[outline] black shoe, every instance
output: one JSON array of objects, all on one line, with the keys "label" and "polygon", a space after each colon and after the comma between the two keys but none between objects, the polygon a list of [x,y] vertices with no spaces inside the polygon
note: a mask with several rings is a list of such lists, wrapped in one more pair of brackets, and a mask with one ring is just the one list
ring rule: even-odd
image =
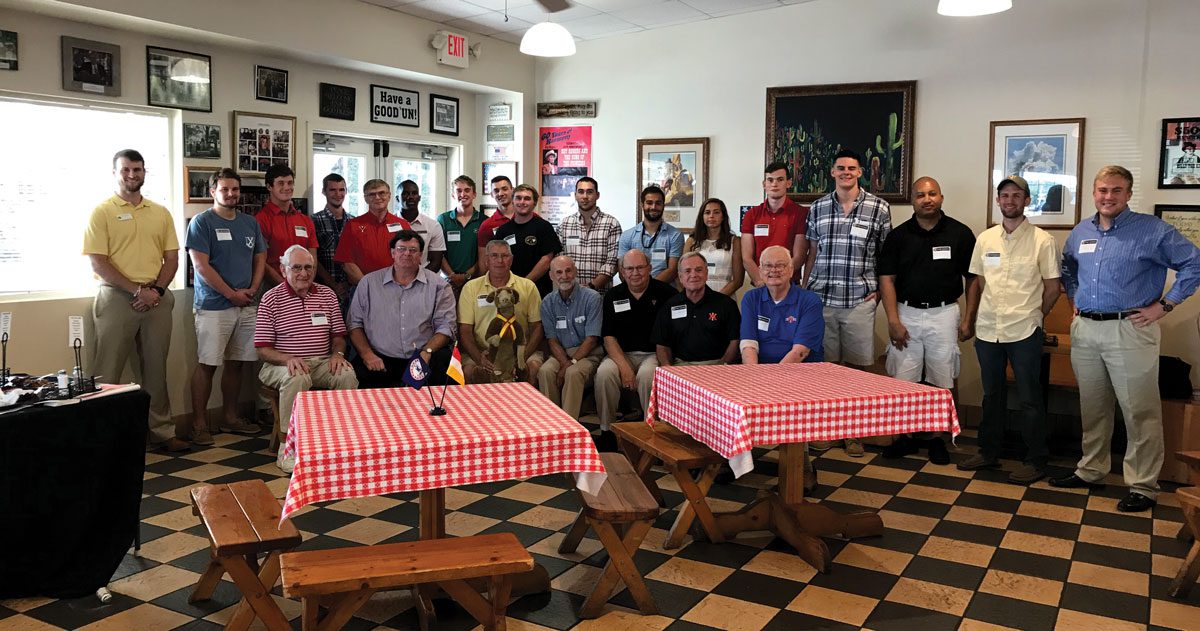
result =
[{"label": "black shoe", "polygon": [[1156,500],[1150,498],[1136,492],[1130,492],[1127,496],[1118,503],[1117,507],[1120,512],[1141,512],[1153,508],[1156,504]]},{"label": "black shoe", "polygon": [[884,448],[881,456],[885,459],[898,459],[918,452],[918,447],[915,441],[908,436],[902,435],[894,440],[891,445]]},{"label": "black shoe", "polygon": [[929,460],[932,464],[941,465],[946,465],[951,462],[950,455],[943,439],[941,438],[935,438],[927,440],[927,445]]},{"label": "black shoe", "polygon": [[602,430],[599,435],[593,438],[597,451],[602,452],[618,452],[618,443],[614,432]]},{"label": "black shoe", "polygon": [[1050,486],[1060,488],[1086,488],[1092,490],[1100,490],[1105,487],[1105,483],[1088,482],[1073,473],[1067,476],[1056,478],[1051,478],[1049,481]]}]

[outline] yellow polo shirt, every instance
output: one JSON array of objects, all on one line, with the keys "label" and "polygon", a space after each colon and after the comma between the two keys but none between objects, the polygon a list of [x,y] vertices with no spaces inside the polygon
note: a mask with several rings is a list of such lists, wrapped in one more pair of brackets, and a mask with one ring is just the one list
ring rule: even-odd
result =
[{"label": "yellow polo shirt", "polygon": [[166,208],[144,198],[136,207],[115,195],[94,208],[84,235],[83,255],[95,254],[106,255],[118,271],[132,282],[146,284],[156,279],[161,269],[165,252],[180,249],[171,214]]},{"label": "yellow polo shirt", "polygon": [[1061,277],[1060,252],[1054,238],[1044,230],[1024,221],[1010,234],[999,224],[980,233],[972,254],[969,269],[970,273],[981,276],[985,282],[976,320],[976,337],[983,341],[1005,343],[1026,339],[1042,324],[1043,316],[1041,309],[1044,281]]},{"label": "yellow polo shirt", "polygon": [[[482,351],[486,348],[486,333],[489,325],[496,315],[495,305],[484,299],[497,288],[490,284],[487,273],[466,283],[461,291],[458,306],[458,320],[460,324],[469,324],[473,326],[476,341]],[[509,281],[503,286],[513,288],[518,296],[515,312],[518,322],[525,331],[527,338],[531,323],[540,322],[540,295],[535,284],[526,278],[510,273]]]}]

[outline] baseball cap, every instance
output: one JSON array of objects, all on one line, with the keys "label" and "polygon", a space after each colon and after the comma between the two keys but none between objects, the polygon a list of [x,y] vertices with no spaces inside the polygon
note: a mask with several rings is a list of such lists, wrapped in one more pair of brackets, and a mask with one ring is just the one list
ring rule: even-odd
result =
[{"label": "baseball cap", "polygon": [[1020,176],[1016,175],[1012,175],[1007,177],[1000,182],[997,187],[997,193],[1005,186],[1003,185],[1010,183],[1014,184],[1024,191],[1027,196],[1031,195],[1030,188],[1026,180]]}]

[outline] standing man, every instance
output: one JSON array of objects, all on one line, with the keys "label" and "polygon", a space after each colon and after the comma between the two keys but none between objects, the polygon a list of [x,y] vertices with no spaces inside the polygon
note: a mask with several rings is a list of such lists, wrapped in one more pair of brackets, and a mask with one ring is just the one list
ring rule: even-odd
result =
[{"label": "standing man", "polygon": [[1052,236],[1025,220],[1024,212],[1031,199],[1027,182],[1019,176],[1010,176],[999,183],[997,200],[1003,221],[980,234],[972,254],[969,272],[977,276],[968,289],[967,312],[959,339],[967,340],[974,335],[983,391],[982,417],[979,429],[979,453],[958,464],[960,471],[1000,467],[998,457],[1002,446],[1007,413],[1006,392],[1006,365],[1011,363],[1020,401],[1019,424],[1026,448],[1023,465],[1008,477],[1014,483],[1027,484],[1043,477],[1048,455],[1045,409],[1040,376],[1044,337],[1042,323],[1060,294],[1060,267],[1058,247]]},{"label": "standing man", "polygon": [[96,341],[94,374],[109,382],[119,383],[126,363],[133,354],[140,367],[142,386],[151,397],[149,421],[150,443],[171,452],[189,449],[188,443],[178,438],[172,420],[166,381],[166,360],[170,344],[174,298],[166,288],[177,271],[179,247],[172,217],[165,207],[144,198],[140,192],[145,180],[144,158],[137,150],[127,149],[114,154],[112,171],[116,186],[116,193],[94,209],[84,233],[83,251],[101,282],[93,307]]},{"label": "standing man", "polygon": [[207,409],[216,368],[224,366],[221,384],[223,411],[220,427],[222,431],[253,435],[258,433],[258,425],[239,418],[237,408],[239,404],[244,364],[258,360],[254,345],[254,330],[257,310],[254,304],[264,273],[266,245],[257,222],[252,217],[239,213],[236,207],[240,196],[240,176],[232,168],[222,168],[210,177],[209,194],[214,200],[213,207],[194,217],[189,224],[186,245],[195,270],[193,310],[197,340],[198,363],[191,379],[193,415],[192,442],[201,445],[213,445],[208,425]]},{"label": "standing man", "polygon": [[[516,365],[518,372],[524,367],[523,377],[535,384],[537,372],[542,363],[542,355],[538,350],[544,339],[540,311],[541,299],[534,282],[510,272],[513,257],[507,241],[494,240],[485,247],[487,273],[467,283],[459,296],[458,306],[459,330],[458,340],[463,352],[463,371],[468,383],[492,383],[498,376],[492,360],[506,337],[515,341],[517,337],[516,330],[524,331],[524,340],[518,345]],[[515,295],[514,313],[511,320],[504,320],[498,333],[491,340],[487,334],[489,327],[497,318],[496,291],[502,288],[511,289]]]},{"label": "standing man", "polygon": [[[806,287],[817,294],[823,302],[825,356],[828,360],[866,370],[874,363],[874,326],[878,295],[876,261],[879,249],[891,230],[889,204],[860,188],[861,159],[854,151],[846,149],[836,153],[831,173],[835,181],[835,190],[813,202],[807,224],[807,238],[809,245],[805,269]],[[856,458],[863,455],[861,438],[846,438],[845,453]],[[813,441],[813,449],[824,450],[832,446],[828,441]]]},{"label": "standing man", "polygon": [[622,231],[619,223],[613,216],[603,212],[596,206],[599,196],[597,181],[590,177],[582,177],[577,181],[574,195],[579,212],[568,216],[558,225],[557,232],[564,254],[577,263],[579,276],[584,280],[580,283],[603,294],[611,286],[611,282],[617,271],[617,252]]},{"label": "standing man", "polygon": [[323,179],[322,192],[326,200],[326,207],[313,215],[312,219],[315,227],[318,244],[317,265],[317,278],[336,293],[343,310],[348,303],[349,285],[342,264],[334,262],[334,258],[341,234],[348,219],[343,205],[347,195],[346,180],[339,174],[331,173]]},{"label": "standing man", "polygon": [[[1194,293],[1200,281],[1200,251],[1174,227],[1154,216],[1132,212],[1128,205],[1133,189],[1133,175],[1121,166],[1106,166],[1095,176],[1093,194],[1097,214],[1076,226],[1067,239],[1063,255],[1063,284],[1077,311],[1071,327],[1071,361],[1079,386],[1083,436],[1083,456],[1073,474],[1051,480],[1051,486],[1097,488],[1110,469],[1110,445],[1114,419],[1114,401],[1120,404],[1128,438],[1123,476],[1131,491],[1116,507],[1123,512],[1139,512],[1154,507],[1159,490],[1158,477],[1164,458],[1162,411],[1158,381],[1161,334],[1157,321]],[[1168,268],[1177,271],[1170,291],[1162,294]]]},{"label": "standing man", "polygon": [[763,203],[749,210],[741,220],[741,257],[745,268],[750,277],[752,287],[763,286],[763,281],[757,262],[765,249],[773,245],[784,247],[792,253],[793,265],[798,277],[802,277],[808,250],[806,234],[809,209],[794,202],[786,195],[792,184],[790,169],[782,162],[772,162],[765,167],[763,185],[765,199]]},{"label": "standing man", "polygon": [[406,180],[401,183],[401,192],[397,199],[401,206],[401,217],[410,224],[412,230],[420,234],[426,243],[426,247],[423,255],[422,264],[435,273],[441,271],[441,266],[446,250],[445,238],[439,222],[433,218],[419,213],[419,205],[421,197],[418,185],[413,180]]},{"label": "standing man", "polygon": [[484,273],[483,262],[478,258],[477,236],[485,216],[473,206],[476,198],[475,181],[467,175],[461,175],[453,181],[454,196],[458,203],[456,207],[439,216],[438,221],[445,237],[446,245],[446,253],[441,266],[441,270],[457,294],[469,280]]},{"label": "standing man", "polygon": [[442,385],[450,359],[455,316],[453,291],[444,279],[421,265],[423,241],[417,232],[405,229],[396,233],[389,245],[394,265],[366,274],[356,289],[349,315],[350,339],[359,353],[352,362],[359,382],[363,388],[401,387],[409,362],[419,354],[429,368],[429,385]]},{"label": "standing man", "polygon": [[477,237],[478,253],[477,258],[481,260],[485,257],[483,249],[489,241],[493,239],[497,228],[506,223],[511,219],[515,211],[512,205],[513,184],[507,176],[499,175],[490,180],[491,188],[491,195],[496,202],[497,208],[492,215],[485,218],[480,227]]},{"label": "standing man", "polygon": [[740,333],[740,314],[737,303],[730,297],[707,286],[708,268],[707,261],[701,253],[693,251],[683,255],[680,260],[680,278],[684,291],[668,299],[659,311],[652,336],[656,346],[657,364],[661,366],[729,364],[738,356]]},{"label": "standing man", "polygon": [[[291,245],[303,245],[316,258],[319,246],[314,223],[310,218],[295,208],[292,202],[295,184],[294,173],[287,165],[273,165],[267,169],[264,178],[269,197],[268,201],[256,216],[262,235],[267,241],[267,259],[276,262]],[[267,286],[272,287],[283,282],[283,277],[274,264],[265,266]]]},{"label": "standing man", "polygon": [[[914,215],[891,232],[884,242],[879,257],[878,269],[882,302],[887,318],[890,344],[887,350],[886,370],[891,377],[911,382],[924,382],[941,388],[952,389],[959,371],[959,342],[961,322],[958,300],[973,277],[968,270],[976,241],[970,229],[942,212],[943,196],[937,180],[923,176],[914,182],[912,195]],[[919,446],[926,446],[933,464],[949,464],[950,456],[942,438],[936,434],[922,441],[902,435],[884,450],[884,458],[897,458],[918,452]]]},{"label": "standing man", "polygon": [[355,288],[366,274],[389,267],[395,262],[389,244],[395,234],[412,228],[408,222],[389,212],[388,206],[391,195],[389,185],[382,179],[372,179],[364,184],[363,192],[369,211],[346,222],[334,256],[335,262],[342,264],[350,285]]},{"label": "standing man", "polygon": [[603,353],[600,344],[602,311],[600,294],[591,289],[580,286],[576,279],[577,273],[574,263],[568,256],[558,256],[552,261],[551,274],[557,289],[542,300],[541,317],[551,353],[538,372],[538,388],[544,395],[574,418],[579,419],[584,389],[595,373]]},{"label": "standing man", "polygon": [[539,196],[538,192],[531,186],[523,184],[516,187],[513,194],[513,204],[515,211],[512,220],[499,227],[495,233],[495,238],[507,242],[512,250],[513,256],[512,271],[534,282],[543,297],[550,293],[553,284],[547,273],[549,269],[552,257],[561,251],[561,245],[552,225],[535,213]]},{"label": "standing man", "polygon": [[683,250],[684,235],[678,229],[662,221],[665,207],[665,194],[661,188],[652,184],[641,191],[640,196],[643,219],[641,223],[622,233],[619,240],[617,255],[618,260],[623,260],[626,253],[635,249],[642,251],[650,260],[652,277],[665,283],[673,283],[677,275],[678,262]]}]

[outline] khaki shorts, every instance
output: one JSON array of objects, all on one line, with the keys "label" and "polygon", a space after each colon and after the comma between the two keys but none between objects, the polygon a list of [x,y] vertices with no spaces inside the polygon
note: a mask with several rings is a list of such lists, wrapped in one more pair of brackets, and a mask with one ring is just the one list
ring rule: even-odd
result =
[{"label": "khaki shorts", "polygon": [[216,310],[207,310],[195,309],[194,314],[197,343],[198,362],[208,366],[221,366],[225,360],[240,361],[257,361],[258,357],[254,346],[254,338],[257,308],[253,306]]},{"label": "khaki shorts", "polygon": [[870,366],[874,364],[874,333],[877,302],[873,300],[864,302],[852,308],[841,308],[823,307],[823,314],[825,322],[824,337],[824,359],[829,362],[839,362],[861,366]]}]

